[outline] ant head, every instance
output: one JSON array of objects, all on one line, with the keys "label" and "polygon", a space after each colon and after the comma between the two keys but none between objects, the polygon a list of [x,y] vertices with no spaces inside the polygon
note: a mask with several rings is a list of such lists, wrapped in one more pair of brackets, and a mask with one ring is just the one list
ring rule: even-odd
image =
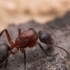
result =
[{"label": "ant head", "polygon": [[39,37],[40,41],[46,44],[47,44],[47,41],[51,38],[50,35],[51,34],[49,34],[45,31],[44,30],[40,30],[39,33]]}]

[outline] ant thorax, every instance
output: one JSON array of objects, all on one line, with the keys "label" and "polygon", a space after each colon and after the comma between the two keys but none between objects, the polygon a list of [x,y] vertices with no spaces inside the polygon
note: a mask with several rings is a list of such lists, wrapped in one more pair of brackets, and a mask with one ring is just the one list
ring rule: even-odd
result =
[{"label": "ant thorax", "polygon": [[20,37],[16,38],[15,42],[15,46],[18,47],[22,48],[26,48],[30,40],[29,38],[23,38]]}]

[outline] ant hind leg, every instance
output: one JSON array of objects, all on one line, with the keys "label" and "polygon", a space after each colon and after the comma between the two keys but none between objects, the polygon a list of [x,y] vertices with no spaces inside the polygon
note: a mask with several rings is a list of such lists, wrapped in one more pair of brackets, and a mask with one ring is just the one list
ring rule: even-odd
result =
[{"label": "ant hind leg", "polygon": [[48,55],[46,51],[44,49],[40,43],[38,43],[39,47],[44,51],[44,53]]},{"label": "ant hind leg", "polygon": [[4,70],[6,70],[8,62],[8,58],[5,63]]}]

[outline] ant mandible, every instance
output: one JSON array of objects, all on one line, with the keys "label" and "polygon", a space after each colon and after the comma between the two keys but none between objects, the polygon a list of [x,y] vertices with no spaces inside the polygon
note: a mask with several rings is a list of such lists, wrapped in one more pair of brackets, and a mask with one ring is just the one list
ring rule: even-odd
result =
[{"label": "ant mandible", "polygon": [[[7,63],[8,63],[8,58],[10,54],[13,54],[14,55],[19,51],[19,48],[21,52],[24,53],[24,66],[25,68],[24,69],[26,69],[26,53],[25,53],[25,49],[26,47],[29,47],[31,48],[34,47],[37,43],[43,51],[47,54],[47,53],[39,42],[37,42],[37,39],[39,38],[41,42],[45,43],[45,44],[50,44],[52,46],[53,45],[53,39],[51,38],[50,34],[47,33],[46,31],[40,30],[38,34],[33,28],[30,28],[27,30],[21,33],[21,30],[20,29],[18,30],[18,37],[16,38],[15,43],[12,41],[8,32],[7,29],[5,29],[0,33],[0,36],[2,36],[3,32],[5,31],[8,41],[9,42],[10,46],[8,46],[6,43],[0,43],[0,52],[1,52],[0,54],[1,54],[1,60],[0,60],[0,63],[4,62],[6,60],[6,63],[5,63],[5,70],[7,66]],[[13,53],[12,50],[13,48],[16,48],[16,50]],[[65,51],[68,53],[66,50],[60,47],[57,46],[56,47],[63,49]],[[1,52],[2,51],[2,52]]]}]

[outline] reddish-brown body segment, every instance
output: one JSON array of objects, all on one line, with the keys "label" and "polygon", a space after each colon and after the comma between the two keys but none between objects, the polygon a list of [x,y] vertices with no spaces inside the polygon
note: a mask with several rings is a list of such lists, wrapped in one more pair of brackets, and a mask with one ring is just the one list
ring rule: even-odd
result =
[{"label": "reddish-brown body segment", "polygon": [[16,48],[17,46],[21,48],[26,48],[28,46],[29,47],[33,47],[38,43],[36,42],[38,38],[38,35],[36,31],[31,28],[30,29],[25,31],[20,34],[19,38],[17,38],[15,42],[16,44]]}]

